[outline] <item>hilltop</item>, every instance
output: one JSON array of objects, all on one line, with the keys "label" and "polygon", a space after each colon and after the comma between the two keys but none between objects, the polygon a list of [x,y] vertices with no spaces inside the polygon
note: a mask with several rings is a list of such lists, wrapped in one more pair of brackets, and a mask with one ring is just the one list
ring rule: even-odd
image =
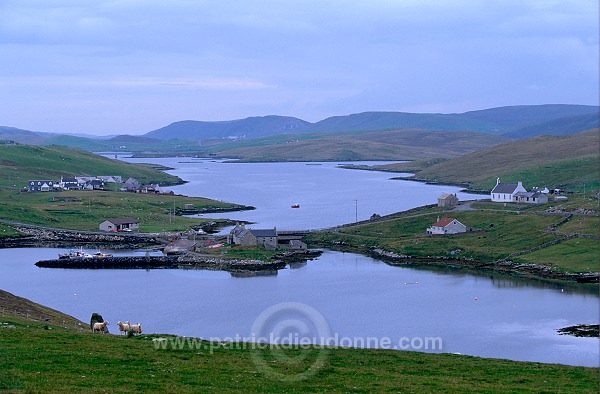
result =
[{"label": "hilltop", "polygon": [[584,182],[590,187],[598,187],[599,182],[600,144],[600,128],[564,136],[539,136],[528,139],[508,142],[480,151],[447,160],[424,160],[420,162],[395,164],[375,167],[379,169],[402,172],[417,172],[413,179],[437,182],[447,182],[468,185],[473,188],[490,190],[494,185],[498,176],[505,182],[522,181],[530,187],[541,186],[580,189]]}]

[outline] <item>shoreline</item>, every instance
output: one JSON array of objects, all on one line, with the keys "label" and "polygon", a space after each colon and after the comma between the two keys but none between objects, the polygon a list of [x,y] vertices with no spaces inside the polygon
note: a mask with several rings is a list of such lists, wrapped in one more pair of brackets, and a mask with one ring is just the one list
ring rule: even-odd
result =
[{"label": "shoreline", "polygon": [[324,242],[316,242],[312,244],[331,250],[361,254],[382,261],[391,266],[420,267],[426,266],[444,268],[454,268],[471,270],[477,272],[494,272],[523,279],[548,280],[554,282],[566,282],[579,285],[598,285],[600,277],[600,272],[586,273],[571,273],[556,271],[547,266],[538,264],[518,264],[509,260],[493,262],[488,262],[466,259],[434,257],[417,257],[402,255],[376,248],[366,248],[346,244],[342,245]]}]

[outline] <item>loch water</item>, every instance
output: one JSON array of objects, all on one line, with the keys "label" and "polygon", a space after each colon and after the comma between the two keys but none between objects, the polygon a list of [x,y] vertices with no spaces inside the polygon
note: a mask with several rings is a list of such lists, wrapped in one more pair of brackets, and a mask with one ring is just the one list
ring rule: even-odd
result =
[{"label": "loch water", "polygon": [[[346,346],[362,338],[389,339],[391,348],[421,351],[459,353],[477,356],[574,365],[599,366],[599,340],[594,338],[578,338],[558,334],[556,329],[577,324],[597,324],[600,319],[600,305],[597,290],[571,285],[559,285],[533,280],[520,280],[495,274],[470,272],[456,268],[436,269],[429,267],[394,267],[366,256],[325,250],[320,258],[281,270],[276,275],[240,278],[226,272],[198,270],[73,270],[36,268],[35,261],[55,257],[66,250],[47,248],[0,249],[0,288],[88,321],[92,312],[98,312],[111,322],[111,332],[115,333],[117,321],[141,322],[146,333],[166,333],[195,337],[224,339],[249,338],[256,327],[268,323],[275,327],[311,332],[311,326],[325,326],[332,337],[354,341],[338,343]],[[279,227],[292,229],[325,227],[353,221],[357,204],[359,221],[375,213],[384,214],[434,202],[440,192],[457,192],[461,199],[470,198],[453,188],[389,180],[391,174],[340,169],[327,163],[311,166],[301,163],[237,164],[176,159],[152,160],[175,168],[172,172],[191,182],[174,188],[177,192],[256,206],[256,211],[238,213],[240,220],[257,221],[257,228]],[[429,337],[441,340],[441,347],[426,349],[421,347]],[[300,203],[301,209],[290,209],[291,203]],[[309,178],[312,183],[303,184],[300,180]],[[141,254],[145,251],[131,251],[127,254]]]}]

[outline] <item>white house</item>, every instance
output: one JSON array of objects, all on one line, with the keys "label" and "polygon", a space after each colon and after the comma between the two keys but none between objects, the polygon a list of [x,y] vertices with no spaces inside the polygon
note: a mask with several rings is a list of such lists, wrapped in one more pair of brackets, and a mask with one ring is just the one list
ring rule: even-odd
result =
[{"label": "white house", "polygon": [[466,226],[457,220],[453,218],[445,218],[439,219],[439,217],[437,222],[427,229],[427,234],[452,234],[463,233],[467,231]]},{"label": "white house", "polygon": [[70,178],[61,176],[61,180],[58,184],[59,187],[65,190],[76,190],[80,189],[80,187],[78,182],[76,178]]},{"label": "white house", "polygon": [[116,232],[125,231],[129,231],[139,229],[139,220],[132,218],[117,218],[113,219],[108,219],[101,223],[100,222],[99,228],[101,231]]},{"label": "white house", "polygon": [[491,192],[491,200],[494,202],[517,202],[515,195],[520,192],[524,193],[528,191],[523,187],[521,180],[517,183],[500,183],[500,178],[497,178],[497,184]]}]

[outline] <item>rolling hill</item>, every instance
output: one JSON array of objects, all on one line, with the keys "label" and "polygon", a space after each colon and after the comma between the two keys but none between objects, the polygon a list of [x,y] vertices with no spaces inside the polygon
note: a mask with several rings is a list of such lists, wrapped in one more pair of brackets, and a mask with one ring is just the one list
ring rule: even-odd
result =
[{"label": "rolling hill", "polygon": [[584,130],[588,130],[600,127],[600,120],[597,114],[585,114],[558,118],[524,127],[511,132],[501,134],[509,138],[518,139],[528,138],[539,135],[564,135],[576,133]]},{"label": "rolling hill", "polygon": [[[315,123],[307,122],[298,118],[272,115],[227,121],[180,121],[142,135],[121,135],[110,138],[101,137],[93,138],[78,135],[36,132],[8,127],[0,127],[0,139],[7,139],[31,145],[64,145],[94,152],[121,151],[154,156],[199,155],[215,153],[255,160],[272,161],[282,157],[288,160],[313,160],[329,157],[332,161],[343,157],[359,157],[366,160],[375,159],[423,158],[431,154],[439,154],[443,157],[451,157],[470,152],[478,148],[485,148],[504,141],[491,138],[489,142],[481,143],[482,137],[473,135],[474,142],[468,150],[443,143],[444,135],[459,131],[484,133],[491,137],[500,136],[513,139],[529,138],[538,135],[563,135],[577,133],[597,126],[600,122],[600,106],[549,104],[501,107],[455,114],[386,112],[368,112],[330,117]],[[396,144],[389,135],[398,136],[401,129],[414,131],[403,136],[401,145],[419,147],[410,151],[397,147],[377,146],[370,143]],[[289,140],[315,140],[293,147],[278,146]],[[470,147],[471,140],[461,137],[455,143]],[[436,138],[427,133],[420,136],[414,129],[442,134]],[[335,148],[336,154],[331,151],[333,140],[345,148]],[[316,140],[328,139],[324,147],[318,147]],[[361,146],[357,141],[369,141],[368,145]],[[307,156],[300,158],[300,152],[305,152]],[[378,132],[378,137],[368,133]],[[407,139],[417,139],[414,143]]]},{"label": "rolling hill", "polygon": [[[241,138],[257,138],[281,134],[290,134],[326,132],[365,131],[378,131],[392,129],[416,129],[446,131],[474,131],[500,135],[510,132],[509,138],[524,138],[536,135],[547,134],[545,122],[556,121],[548,126],[564,129],[562,134],[584,131],[590,128],[590,124],[595,118],[597,125],[600,114],[600,107],[582,105],[549,104],[545,105],[534,105],[512,106],[465,112],[460,114],[422,113],[388,112],[366,112],[341,116],[333,116],[315,123],[310,123],[296,118],[276,116],[254,117],[239,120],[210,122],[192,121],[176,122],[160,129],[149,132],[146,136],[154,138],[179,138],[197,140],[234,137]],[[521,133],[514,131],[533,126],[537,126]],[[586,122],[582,122],[579,116],[587,116]],[[559,134],[556,130],[551,134]]]},{"label": "rolling hill", "polygon": [[431,156],[453,157],[483,149],[507,141],[505,137],[495,136],[479,133],[455,131],[448,132],[408,129],[369,132],[315,133],[288,136],[284,139],[273,137],[264,140],[240,141],[214,146],[210,149],[219,156],[236,158],[246,161],[332,161],[365,160],[412,160]]},{"label": "rolling hill", "polygon": [[23,145],[0,145],[0,187],[13,188],[20,188],[25,187],[29,179],[47,179],[58,180],[62,176],[72,177],[77,176],[119,175],[126,179],[130,177],[134,177],[144,183],[177,184],[183,181],[178,178],[144,165],[138,165],[110,159],[82,150],[61,146],[50,146],[46,147]]},{"label": "rolling hill", "polygon": [[600,107],[596,106],[560,104],[546,104],[542,105],[531,105],[509,106],[465,112],[460,116],[481,121],[491,122],[496,124],[504,129],[511,128],[520,128],[525,126],[562,118],[580,115],[595,114],[598,119]]},{"label": "rolling hill", "polygon": [[538,136],[523,140],[513,141],[444,161],[437,162],[424,160],[420,163],[404,163],[382,166],[382,169],[404,172],[419,170],[413,178],[419,180],[465,184],[477,189],[492,189],[498,176],[505,182],[513,182],[522,181],[529,186],[541,186],[580,189],[584,182],[590,187],[598,187],[600,174],[598,170],[600,163],[600,128],[564,136]]},{"label": "rolling hill", "polygon": [[234,137],[255,138],[264,137],[277,134],[294,132],[295,133],[306,130],[310,123],[297,118],[271,115],[273,116],[255,117],[251,117],[239,120],[223,121],[216,121],[210,122],[189,120],[176,122],[162,128],[146,133],[146,137],[162,139],[170,139],[174,138],[196,140],[205,140],[209,139]]}]

